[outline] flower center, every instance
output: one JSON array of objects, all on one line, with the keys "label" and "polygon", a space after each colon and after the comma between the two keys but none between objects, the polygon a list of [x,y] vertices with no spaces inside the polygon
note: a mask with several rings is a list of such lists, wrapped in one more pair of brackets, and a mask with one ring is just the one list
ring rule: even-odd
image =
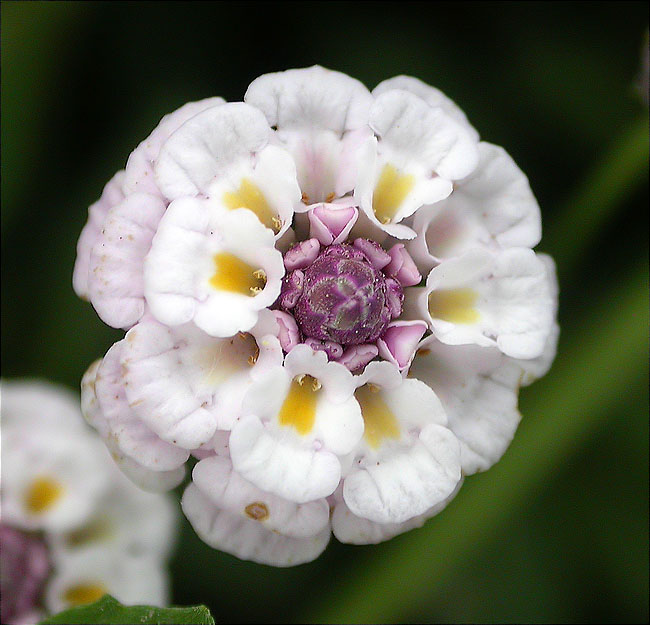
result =
[{"label": "flower center", "polygon": [[[383,272],[374,265],[369,254],[363,251],[363,246],[357,246],[355,241],[355,245],[345,244],[332,245],[323,249],[309,266],[289,272],[285,277],[279,303],[281,308],[291,311],[305,340],[314,339],[325,344],[334,343],[341,346],[371,343],[381,336],[389,322],[401,313],[401,288],[393,280],[387,279]],[[395,293],[397,287],[400,293]]]}]

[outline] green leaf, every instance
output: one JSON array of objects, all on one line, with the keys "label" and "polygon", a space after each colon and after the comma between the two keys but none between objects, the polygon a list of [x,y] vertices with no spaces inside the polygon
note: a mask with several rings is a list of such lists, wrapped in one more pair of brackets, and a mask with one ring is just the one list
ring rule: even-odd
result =
[{"label": "green leaf", "polygon": [[41,621],[39,625],[78,624],[122,624],[155,624],[159,625],[170,624],[184,625],[182,624],[214,625],[214,621],[207,607],[203,606],[162,608],[151,606],[124,606],[111,596],[107,594],[95,603],[72,608]]}]

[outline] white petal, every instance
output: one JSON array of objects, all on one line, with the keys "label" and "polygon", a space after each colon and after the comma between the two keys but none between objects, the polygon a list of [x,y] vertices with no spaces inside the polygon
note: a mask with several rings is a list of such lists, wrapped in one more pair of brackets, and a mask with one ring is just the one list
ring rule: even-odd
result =
[{"label": "white petal", "polygon": [[542,353],[553,322],[554,301],[551,293],[545,265],[530,249],[512,248],[496,253],[476,248],[458,258],[447,260],[432,270],[427,280],[427,288],[421,300],[422,312],[429,318],[433,332],[440,341],[453,345],[474,343],[483,346],[496,346],[506,354],[515,358],[536,358]]},{"label": "white petal", "polygon": [[352,396],[355,386],[354,378],[347,368],[335,362],[329,362],[325,353],[321,351],[315,351],[306,345],[302,344],[297,346],[286,356],[284,365],[287,371],[292,377],[301,374],[307,374],[319,380],[323,387],[323,391],[332,403],[342,403]]},{"label": "white petal", "polygon": [[204,110],[187,121],[177,130],[168,139],[162,146],[155,165],[155,176],[157,184],[167,198],[172,200],[185,196],[192,196],[206,192],[211,182],[226,168],[243,159],[249,160],[253,154],[260,151],[269,141],[271,131],[262,112],[244,103],[229,103]]},{"label": "white petal", "polygon": [[[258,311],[271,305],[279,297],[284,269],[281,253],[275,249],[273,232],[262,225],[255,214],[245,208],[222,212],[212,201],[192,198],[184,198],[171,203],[161,221],[150,251],[144,262],[145,295],[153,315],[162,323],[173,326],[192,321],[211,336],[232,336],[239,331],[248,331],[256,324]],[[245,277],[252,280],[253,271],[261,270],[265,276],[265,284],[261,291],[253,295],[253,291],[241,290],[239,283],[234,286],[215,284],[214,280],[218,275],[216,261],[221,255],[251,271]],[[233,275],[221,273],[221,277]],[[244,280],[242,288],[249,284]]]},{"label": "white petal", "polygon": [[331,130],[341,135],[346,131],[356,129],[367,123],[367,112],[372,100],[370,93],[362,83],[342,73],[326,69],[318,65],[308,68],[291,70],[263,75],[255,79],[248,88],[245,97],[245,101],[261,110],[265,115],[270,126],[277,126],[279,130],[287,128],[324,129]]},{"label": "white petal", "polygon": [[72,532],[60,533],[50,533],[47,538],[54,561],[59,562],[85,549],[97,547],[119,551],[127,555],[165,558],[169,556],[174,545],[178,517],[175,504],[171,496],[144,492],[133,484],[121,473],[117,467],[113,467],[112,488],[87,524]]},{"label": "white petal", "polygon": [[248,208],[254,212],[265,226],[274,230],[276,239],[282,237],[289,228],[292,222],[294,210],[304,206],[301,201],[301,191],[297,181],[296,166],[291,156],[286,150],[274,145],[268,145],[256,154],[255,159],[242,159],[227,167],[223,167],[218,178],[208,186],[208,194],[223,206],[223,210],[238,208]]},{"label": "white petal", "polygon": [[455,496],[464,482],[461,480],[452,493],[448,497],[425,512],[402,523],[377,523],[353,514],[345,503],[343,496],[337,497],[332,517],[332,531],[339,542],[359,545],[380,543],[412,529],[421,527],[425,521],[441,512]]},{"label": "white petal", "polygon": [[495,348],[471,345],[453,346],[443,344],[431,337],[423,341],[409,373],[430,385],[441,400],[449,421],[448,427],[454,432],[461,442],[461,458],[463,471],[467,475],[486,470],[499,460],[511,442],[521,417],[517,407],[518,388],[522,377],[522,369],[515,361],[506,357]]},{"label": "white petal", "polygon": [[[207,444],[214,433],[214,428],[229,429],[241,414],[243,397],[254,379],[268,368],[280,365],[282,361],[282,352],[277,338],[267,334],[257,335],[257,330],[266,331],[263,323],[257,325],[252,335],[239,335],[225,339],[212,338],[190,324],[171,329],[151,320],[142,322],[128,333],[122,361],[126,368],[127,395],[137,414],[166,440],[178,440],[182,421],[193,414],[198,419],[184,435],[187,450]],[[260,318],[266,320],[266,313]]]},{"label": "white petal", "polygon": [[190,484],[183,495],[182,504],[183,510],[197,533],[207,544],[243,559],[280,567],[296,565],[314,560],[327,546],[330,536],[329,526],[315,536],[307,538],[291,538],[269,531],[260,523],[220,509],[214,506],[206,496],[194,485]]},{"label": "white petal", "polygon": [[379,523],[401,523],[421,514],[448,497],[461,479],[459,442],[452,432],[441,425],[432,424],[424,427],[416,443],[407,448],[392,453],[374,463],[368,462],[365,467],[353,470],[344,480],[343,493],[346,504],[354,514]]},{"label": "white petal", "polygon": [[338,458],[331,452],[306,445],[297,434],[287,431],[284,436],[279,436],[277,431],[265,428],[258,416],[250,415],[241,419],[233,428],[230,439],[230,447],[233,466],[245,478],[263,490],[273,492],[281,497],[298,503],[302,503],[328,496],[335,490],[340,478],[341,467]]},{"label": "white petal", "polygon": [[530,188],[527,178],[502,147],[483,142],[479,144],[480,161],[474,172],[457,184],[453,192],[449,197],[433,206],[424,208],[415,215],[413,227],[418,233],[417,243],[412,243],[414,256],[429,269],[441,259],[461,255],[473,247],[505,248],[514,247],[533,247],[538,244],[541,237],[541,220],[539,206]]},{"label": "white petal", "polygon": [[14,427],[19,429],[30,428],[37,430],[48,428],[53,428],[57,430],[79,430],[86,433],[87,429],[79,414],[79,400],[77,395],[67,387],[43,380],[26,378],[9,379],[3,378],[0,383],[1,403],[1,420],[3,431],[7,432]]},{"label": "white petal", "polygon": [[164,116],[158,125],[146,139],[140,143],[136,149],[130,155],[127,163],[124,184],[125,193],[144,192],[157,195],[161,195],[154,176],[154,162],[158,157],[162,145],[169,137],[174,132],[184,123],[202,111],[225,103],[224,99],[217,97],[211,97],[199,101],[187,103],[178,109]]},{"label": "white petal", "polygon": [[[3,380],[2,386],[2,517],[4,521],[31,530],[63,531],[77,527],[86,521],[110,486],[110,462],[102,444],[84,424],[77,402],[69,404],[71,394],[68,389],[40,383],[30,389],[27,382],[17,385]],[[24,413],[17,400],[26,399]],[[37,417],[33,411],[37,403],[41,416]],[[14,388],[18,389],[18,396],[14,397]]]},{"label": "white petal", "polygon": [[469,123],[465,114],[458,106],[458,105],[438,89],[427,84],[416,78],[404,75],[400,75],[383,81],[377,85],[371,94],[376,97],[387,91],[398,89],[410,92],[422,99],[431,107],[438,107],[460,124],[467,130],[474,141],[478,142],[479,136],[477,132]]},{"label": "white petal", "polygon": [[[83,417],[101,436],[118,468],[135,484],[143,490],[150,492],[162,492],[172,489],[183,480],[185,473],[184,465],[168,471],[157,471],[146,468],[124,453],[118,446],[116,438],[112,436],[108,421],[103,412],[97,399],[95,385],[97,372],[103,360],[97,360],[89,368],[82,378],[81,408]],[[116,399],[117,403],[126,402],[123,390],[121,388]],[[144,428],[144,423],[137,426]],[[149,430],[149,436],[154,434]]]},{"label": "white petal", "polygon": [[101,358],[92,363],[83,376],[81,382],[81,411],[82,415],[88,424],[96,430],[103,439],[108,438],[109,429],[107,421],[100,407],[96,396],[95,385],[97,372],[102,362]]},{"label": "white petal", "polygon": [[[244,413],[255,415],[268,422],[274,437],[285,439],[290,431],[297,445],[311,448],[314,443],[337,455],[342,455],[351,451],[359,441],[363,433],[363,422],[358,405],[353,396],[355,385],[354,378],[344,366],[334,362],[328,362],[325,354],[302,344],[297,346],[286,356],[284,367],[277,367],[261,377],[251,386],[244,400]],[[294,425],[281,423],[280,413],[291,392],[292,380],[306,375],[314,379],[306,384],[320,384],[320,389],[314,399],[313,414],[304,417],[299,415]]]},{"label": "white petal", "polygon": [[360,375],[355,376],[356,387],[360,387],[370,382],[382,388],[391,390],[400,387],[403,382],[403,378],[399,371],[398,367],[393,363],[385,361],[373,361],[368,364]]},{"label": "white petal", "polygon": [[[452,190],[452,181],[463,178],[472,172],[478,161],[478,152],[475,140],[465,127],[446,114],[441,107],[434,108],[412,93],[396,89],[383,92],[376,99],[370,111],[370,125],[379,138],[375,148],[370,140],[359,151],[359,169],[355,195],[368,218],[392,236],[402,239],[414,238],[414,232],[398,222],[413,214],[420,206],[437,202],[448,196]],[[373,158],[373,146],[377,154]]]},{"label": "white petal", "polygon": [[87,549],[75,554],[60,562],[46,589],[45,602],[47,608],[50,612],[55,613],[74,606],[72,599],[79,597],[95,600],[102,591],[114,596],[117,600],[126,605],[146,604],[162,606],[168,602],[168,582],[164,564],[160,558],[131,556],[105,548],[97,547],[92,549]]},{"label": "white petal", "polygon": [[73,287],[76,294],[83,299],[88,299],[88,279],[91,250],[98,239],[107,214],[110,209],[125,197],[122,189],[124,178],[124,170],[117,172],[105,186],[99,200],[92,204],[88,209],[88,219],[81,232],[77,245],[77,254],[73,274]]},{"label": "white petal", "polygon": [[210,440],[216,428],[216,420],[203,405],[204,397],[200,394],[195,394],[190,384],[176,376],[177,370],[169,366],[168,357],[160,359],[159,355],[171,352],[175,344],[172,330],[156,323],[140,323],[127,333],[121,356],[121,362],[124,368],[125,387],[129,404],[142,421],[158,435],[162,440],[186,449],[194,449]]},{"label": "white petal", "polygon": [[382,149],[391,153],[399,160],[398,165],[415,162],[424,169],[436,172],[439,176],[451,180],[461,179],[472,173],[478,162],[478,153],[476,143],[464,127],[457,123],[440,108],[432,108],[419,98],[408,92],[399,90],[392,90],[379,95],[375,100],[370,112],[370,124],[380,138]]},{"label": "white petal", "polygon": [[145,305],[143,289],[143,260],[151,246],[151,242],[165,209],[165,204],[163,200],[150,194],[136,193],[127,197],[109,211],[98,239],[92,250],[90,258],[90,271],[88,285],[89,297],[95,309],[102,320],[113,327],[124,328],[130,327],[138,321],[144,313]]},{"label": "white petal", "polygon": [[424,512],[444,499],[452,492],[460,478],[460,455],[459,444],[454,435],[444,427],[447,420],[440,402],[430,387],[418,380],[395,377],[395,365],[386,362],[367,367],[363,375],[357,377],[358,389],[355,395],[360,404],[365,424],[364,439],[358,447],[352,464],[344,479],[343,494],[347,505],[355,515],[380,523],[402,523]]},{"label": "white petal", "polygon": [[285,536],[296,538],[304,538],[316,535],[329,525],[329,506],[324,498],[302,504],[297,504],[257,488],[234,471],[231,462],[228,458],[214,456],[200,461],[193,470],[193,482],[211,501],[216,507],[260,523],[269,531],[275,531]]},{"label": "white petal", "polygon": [[164,441],[144,423],[129,405],[125,391],[133,376],[125,376],[122,360],[125,349],[128,349],[129,341],[125,339],[113,345],[106,354],[97,372],[95,383],[95,392],[99,406],[108,426],[108,433],[106,437],[112,439],[119,450],[145,468],[155,471],[171,471],[183,465],[189,457],[189,451]]},{"label": "white petal", "polygon": [[338,197],[353,189],[355,179],[354,160],[357,149],[370,132],[366,125],[372,98],[367,89],[360,82],[340,73],[315,66],[310,68],[293,70],[260,76],[250,85],[245,97],[246,101],[263,111],[270,125],[277,128],[276,139],[290,151],[296,162],[299,183],[307,204],[324,201],[332,194]]},{"label": "white petal", "polygon": [[108,438],[105,442],[110,452],[113,459],[117,466],[130,481],[142,490],[152,493],[162,493],[173,489],[177,486],[185,479],[185,465],[169,471],[154,471],[144,467],[131,458],[123,454],[112,441]]},{"label": "white petal", "polygon": [[552,258],[545,254],[539,254],[538,257],[546,266],[550,292],[554,303],[553,310],[554,321],[549,335],[546,341],[542,354],[538,357],[533,359],[519,360],[517,362],[525,372],[525,374],[521,382],[522,386],[527,386],[531,384],[536,380],[546,375],[556,355],[558,342],[560,333],[560,328],[557,322],[558,298],[559,288],[555,264]]}]

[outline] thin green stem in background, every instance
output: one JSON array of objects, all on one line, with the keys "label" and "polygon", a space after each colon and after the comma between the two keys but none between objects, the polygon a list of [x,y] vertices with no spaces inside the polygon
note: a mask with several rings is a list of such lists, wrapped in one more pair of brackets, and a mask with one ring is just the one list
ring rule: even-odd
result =
[{"label": "thin green stem in background", "polygon": [[599,160],[563,206],[554,222],[545,227],[543,243],[545,249],[552,249],[555,261],[562,276],[575,270],[588,245],[598,234],[622,203],[648,176],[649,143],[648,138],[649,129],[647,113],[640,118],[634,121],[613,144],[601,160]]}]

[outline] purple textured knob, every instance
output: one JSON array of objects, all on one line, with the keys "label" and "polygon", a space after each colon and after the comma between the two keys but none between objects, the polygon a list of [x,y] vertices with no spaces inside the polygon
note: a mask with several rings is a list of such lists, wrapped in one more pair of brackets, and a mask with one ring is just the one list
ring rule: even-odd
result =
[{"label": "purple textured knob", "polygon": [[2,572],[1,579],[1,617],[3,624],[18,620],[29,613],[35,608],[49,571],[49,567],[46,548],[43,542],[35,536],[31,536],[9,526],[2,524],[0,528],[0,556]]},{"label": "purple textured knob", "polygon": [[[293,272],[286,276],[279,302],[282,307],[290,308],[303,335],[323,341],[331,341],[342,346],[370,343],[376,340],[396,314],[395,306],[400,297],[389,297],[385,276],[368,255],[356,245],[338,244],[324,248],[312,264],[301,270],[305,277],[292,277]],[[301,282],[301,289],[296,289],[296,282]]]}]

